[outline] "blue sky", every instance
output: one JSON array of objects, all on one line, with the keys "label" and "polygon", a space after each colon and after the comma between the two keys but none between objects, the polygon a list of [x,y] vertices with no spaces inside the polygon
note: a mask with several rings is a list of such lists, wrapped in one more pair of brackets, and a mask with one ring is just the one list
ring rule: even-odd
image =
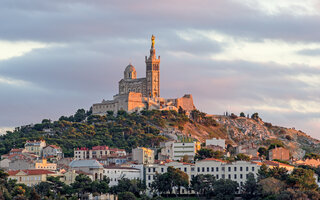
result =
[{"label": "blue sky", "polygon": [[72,115],[79,107],[88,109],[91,105],[104,99],[111,99],[117,91],[117,84],[123,75],[124,68],[130,62],[137,68],[137,77],[143,77],[145,73],[144,56],[148,54],[150,46],[150,35],[155,34],[157,54],[161,56],[161,96],[166,97],[179,97],[186,93],[193,93],[195,104],[200,110],[213,114],[222,114],[226,111],[237,113],[243,112],[251,114],[258,111],[263,120],[282,126],[294,127],[320,139],[320,2],[316,0],[260,0],[222,0],[132,1],[47,1],[40,0],[20,1],[5,0],[0,3],[0,131],[7,128],[38,122],[44,118],[56,119],[62,115]]}]

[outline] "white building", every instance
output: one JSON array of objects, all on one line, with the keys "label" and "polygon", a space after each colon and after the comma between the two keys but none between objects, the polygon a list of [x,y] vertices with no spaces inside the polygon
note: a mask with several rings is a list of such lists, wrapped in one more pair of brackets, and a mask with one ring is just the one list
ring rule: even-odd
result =
[{"label": "white building", "polygon": [[119,180],[123,178],[127,178],[131,180],[134,179],[140,179],[141,175],[142,172],[138,169],[129,167],[107,166],[109,167],[105,167],[103,171],[103,176],[110,178],[110,181],[109,186],[112,186],[117,185]]},{"label": "white building", "polygon": [[[241,187],[245,182],[249,173],[253,173],[256,176],[260,167],[261,166],[256,163],[244,161],[238,161],[230,163],[217,159],[210,158],[203,160],[199,161],[194,164],[189,163],[185,163],[174,161],[161,164],[153,164],[145,166],[145,174],[146,186],[150,189],[151,184],[154,180],[154,178],[157,173],[161,174],[167,172],[167,168],[170,166],[177,168],[186,173],[189,177],[189,182],[195,176],[199,174],[209,174],[213,175],[217,179],[229,179],[237,182]],[[180,193],[185,193],[187,192],[183,187]]]},{"label": "white building", "polygon": [[213,138],[211,139],[206,139],[206,146],[219,146],[223,148],[224,150],[225,148],[225,139],[221,139]]},{"label": "white building", "polygon": [[132,160],[138,162],[138,164],[150,164],[154,163],[154,151],[150,149],[143,147],[138,147],[132,150]]},{"label": "white building", "polygon": [[184,137],[180,137],[177,141],[171,141],[165,142],[160,144],[161,151],[158,156],[160,161],[161,160],[168,160],[166,159],[173,160],[181,160],[184,156],[188,156],[189,161],[190,160],[194,160],[193,159],[196,153],[200,148],[200,143],[191,138]]}]

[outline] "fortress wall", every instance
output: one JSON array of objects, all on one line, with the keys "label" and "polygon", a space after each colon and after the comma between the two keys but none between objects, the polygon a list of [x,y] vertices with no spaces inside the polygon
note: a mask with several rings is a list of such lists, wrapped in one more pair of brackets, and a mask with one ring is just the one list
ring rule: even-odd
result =
[{"label": "fortress wall", "polygon": [[185,110],[189,112],[195,109],[194,103],[193,102],[193,98],[191,94],[187,94],[180,98],[176,99],[177,104],[176,107],[178,108],[180,107]]}]

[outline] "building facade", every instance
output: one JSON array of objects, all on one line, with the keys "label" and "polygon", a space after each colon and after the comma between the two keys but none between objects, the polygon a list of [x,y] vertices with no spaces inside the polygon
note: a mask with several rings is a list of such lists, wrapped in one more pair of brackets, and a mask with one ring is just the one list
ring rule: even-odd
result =
[{"label": "building facade", "polygon": [[61,147],[59,147],[55,145],[49,145],[44,148],[43,149],[43,156],[44,158],[55,157],[58,159],[60,159],[64,157],[64,155],[62,151]]},{"label": "building facade", "polygon": [[123,178],[127,178],[131,180],[134,179],[140,179],[140,173],[141,173],[139,169],[128,167],[109,166],[104,168],[103,173],[104,176],[110,178],[110,181],[109,186],[112,186],[117,185],[119,180]]},{"label": "building facade", "polygon": [[146,76],[142,78],[137,78],[137,74],[136,70],[134,66],[130,64],[125,68],[123,80],[122,78],[119,82],[118,94],[114,95],[113,100],[104,100],[100,103],[93,104],[92,108],[93,114],[100,115],[105,115],[108,111],[112,111],[113,113],[117,113],[117,111],[122,110],[129,112],[142,111],[140,110],[146,109],[153,110],[151,109],[166,110],[178,110],[180,107],[189,112],[195,109],[193,101],[192,95],[185,95],[181,98],[173,99],[165,99],[160,97],[160,56],[156,57],[155,42],[155,38],[153,35],[151,38],[151,46],[150,53],[149,57],[145,56],[146,72]]},{"label": "building facade", "polygon": [[34,170],[20,170],[8,171],[9,177],[9,179],[13,179],[17,180],[17,183],[20,184],[24,184],[28,186],[33,186],[39,184],[40,182],[44,182],[46,181],[48,176],[55,174],[54,172],[46,170],[36,169],[32,169]]},{"label": "building facade", "polygon": [[35,141],[26,141],[25,146],[25,148],[28,152],[33,153],[36,155],[41,157],[42,155],[42,151],[45,146],[46,148],[46,142],[43,140],[38,140],[40,141],[33,140]]},{"label": "building facade", "polygon": [[150,149],[143,147],[138,147],[132,150],[132,160],[137,162],[139,164],[149,164],[154,163],[154,151]]},{"label": "building facade", "polygon": [[225,139],[221,139],[214,138],[210,139],[206,139],[206,146],[218,146],[224,149],[225,149]]},{"label": "building facade", "polygon": [[[150,189],[151,185],[154,180],[156,174],[161,174],[167,172],[168,167],[173,167],[180,170],[184,172],[188,175],[190,181],[195,176],[202,174],[204,175],[207,174],[213,175],[216,179],[229,179],[235,181],[239,184],[239,187],[243,186],[247,179],[249,173],[253,173],[256,178],[259,168],[260,170],[260,165],[256,163],[252,162],[242,161],[238,161],[230,163],[217,159],[210,158],[203,160],[199,161],[194,164],[174,161],[172,162],[168,162],[161,164],[151,164],[145,166],[145,179],[147,188]],[[182,194],[187,193],[186,189],[182,188],[181,191]]]},{"label": "building facade", "polygon": [[290,152],[289,150],[282,147],[276,147],[276,148],[269,150],[269,160],[273,160],[276,159],[285,161],[289,161],[290,159]]}]

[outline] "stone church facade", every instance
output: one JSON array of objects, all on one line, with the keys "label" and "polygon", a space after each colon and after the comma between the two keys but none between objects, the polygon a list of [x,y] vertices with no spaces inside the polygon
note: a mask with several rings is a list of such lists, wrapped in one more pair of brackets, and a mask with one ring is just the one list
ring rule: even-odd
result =
[{"label": "stone church facade", "polygon": [[123,110],[129,112],[138,112],[144,109],[148,109],[150,110],[154,109],[161,110],[178,110],[180,107],[188,112],[196,108],[194,107],[192,95],[188,94],[180,98],[172,99],[166,99],[160,97],[160,56],[156,57],[155,45],[155,38],[156,37],[152,36],[151,41],[151,46],[150,53],[149,57],[145,56],[146,70],[146,77],[142,78],[137,78],[137,73],[133,65],[129,64],[125,69],[124,73],[124,77],[119,82],[119,90],[118,94],[114,95],[113,100],[104,100],[100,103],[93,104],[92,108],[93,114],[104,115],[109,111],[113,111],[115,113],[120,110]]}]

